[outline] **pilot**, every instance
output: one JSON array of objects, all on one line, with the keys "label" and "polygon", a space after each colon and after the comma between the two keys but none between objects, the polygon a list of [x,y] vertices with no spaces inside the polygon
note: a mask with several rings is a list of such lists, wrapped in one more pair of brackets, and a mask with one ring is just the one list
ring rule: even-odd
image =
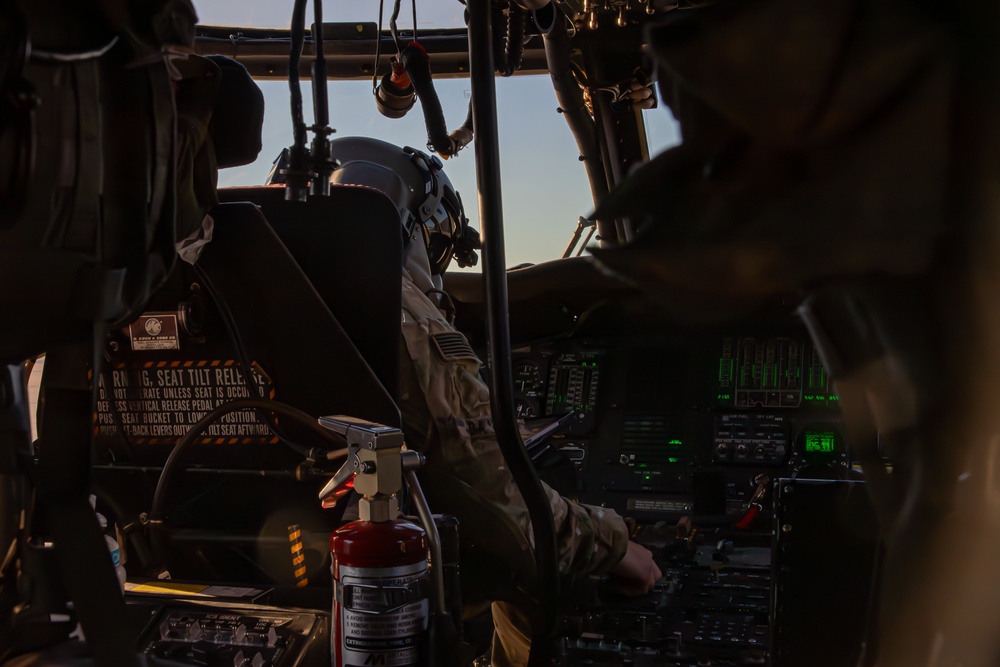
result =
[{"label": "pilot", "polygon": [[[420,475],[432,509],[459,517],[463,546],[481,550],[511,573],[510,590],[491,592],[494,632],[491,661],[496,667],[527,664],[532,625],[526,608],[512,593],[513,589],[530,590],[534,571],[528,511],[502,457],[493,429],[489,390],[478,375],[481,363],[462,334],[451,325],[454,309],[442,286],[442,276],[454,255],[461,267],[475,264],[478,234],[468,226],[462,203],[437,158],[371,138],[345,137],[332,141],[333,156],[343,165],[332,174],[332,183],[368,186],[384,193],[397,204],[406,236],[402,289],[401,407],[406,445],[427,455],[427,464]],[[545,487],[555,522],[560,574],[578,576],[611,574],[619,581],[621,591],[645,594],[662,575],[648,550],[629,540],[625,521],[612,510],[578,504]]]}]

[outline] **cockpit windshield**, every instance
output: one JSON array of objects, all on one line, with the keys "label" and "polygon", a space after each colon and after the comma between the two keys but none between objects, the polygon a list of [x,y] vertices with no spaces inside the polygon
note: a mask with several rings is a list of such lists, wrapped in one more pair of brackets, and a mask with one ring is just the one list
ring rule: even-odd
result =
[{"label": "cockpit windshield", "polygon": [[[527,74],[497,80],[503,192],[508,266],[535,263],[560,258],[580,216],[589,214],[594,208],[586,176],[573,135],[558,109],[549,74]],[[367,136],[424,149],[427,133],[419,108],[396,120],[377,114],[371,80],[331,80],[329,84],[330,123],[338,136]],[[220,172],[220,187],[262,184],[279,152],[291,144],[292,132],[288,101],[288,82],[283,80],[258,81],[266,99],[262,152],[253,164]],[[288,7],[257,1],[235,3],[218,0],[198,3],[199,20],[202,25],[236,25],[254,27],[287,28]],[[466,201],[466,212],[473,227],[479,228],[473,148],[469,147],[448,162],[448,174]],[[650,155],[656,154],[680,142],[679,128],[665,105],[642,112]],[[453,128],[463,122],[469,106],[470,84],[466,77],[441,77],[436,83],[447,123]],[[457,2],[421,3],[417,17],[417,30],[464,27],[463,6]],[[338,3],[329,7],[324,20],[378,22],[377,3]],[[311,84],[302,82],[306,124],[312,123]],[[407,6],[398,19],[399,29],[412,30],[412,12]],[[384,26],[388,26],[389,8],[385,8]],[[479,265],[466,270],[480,271]]]}]

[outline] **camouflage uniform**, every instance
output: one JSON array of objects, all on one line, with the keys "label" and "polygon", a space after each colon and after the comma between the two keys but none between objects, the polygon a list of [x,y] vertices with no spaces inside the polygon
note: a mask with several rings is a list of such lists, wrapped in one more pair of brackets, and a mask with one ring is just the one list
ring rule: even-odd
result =
[{"label": "camouflage uniform", "polygon": [[[402,300],[402,325],[403,340],[401,402],[407,445],[426,454],[429,462],[420,475],[434,511],[451,513],[459,517],[463,544],[477,544],[512,570],[515,583],[524,590],[531,590],[534,574],[529,514],[497,445],[491,419],[489,390],[477,374],[481,364],[465,338],[448,323],[432,300],[418,289],[404,270]],[[555,523],[561,574],[603,574],[624,556],[628,532],[622,519],[612,510],[573,503],[545,486]],[[495,620],[508,658],[498,656],[494,641],[494,664],[521,664],[526,658],[526,637],[531,629],[522,627],[527,618],[522,613],[507,614],[511,605],[500,603],[493,606]]]}]

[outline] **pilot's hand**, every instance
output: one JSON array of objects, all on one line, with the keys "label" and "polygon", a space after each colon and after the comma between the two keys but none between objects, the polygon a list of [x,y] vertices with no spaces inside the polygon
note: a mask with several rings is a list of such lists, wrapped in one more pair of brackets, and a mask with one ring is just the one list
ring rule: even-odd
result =
[{"label": "pilot's hand", "polygon": [[614,579],[611,583],[616,590],[627,595],[641,595],[647,593],[662,576],[662,572],[656,564],[650,551],[637,543],[628,541],[626,555],[608,572]]}]

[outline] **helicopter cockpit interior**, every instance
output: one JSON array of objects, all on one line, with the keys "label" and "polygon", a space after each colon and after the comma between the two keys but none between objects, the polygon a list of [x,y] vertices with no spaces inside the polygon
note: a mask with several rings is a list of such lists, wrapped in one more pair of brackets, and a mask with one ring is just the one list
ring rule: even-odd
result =
[{"label": "helicopter cockpit interior", "polygon": [[[422,0],[403,3],[14,0],[0,8],[0,301],[7,315],[0,329],[0,664],[6,667],[184,665],[251,667],[490,666],[491,601],[514,596],[532,608],[531,666],[614,667],[988,667],[1000,658],[998,439],[1000,420],[988,382],[1000,368],[1000,324],[996,316],[1000,155],[1000,9],[980,0],[962,0],[947,8],[919,0]],[[497,556],[483,530],[435,508],[435,481],[403,436],[400,312],[408,223],[392,193],[339,181],[331,145],[349,132],[393,141],[406,115],[406,158],[424,170],[428,195],[444,170],[456,185],[465,241],[439,290],[460,351],[481,360],[498,447],[528,509],[534,588],[511,591],[514,565]],[[647,592],[626,595],[612,576],[564,577],[543,483],[574,503],[615,511],[663,575]],[[568,147],[565,170],[580,181],[572,197],[545,181],[527,195],[517,188],[534,177]],[[508,250],[542,244],[543,233],[566,247],[542,259]],[[421,21],[441,4],[459,22],[444,27]],[[666,117],[677,140],[650,141]],[[223,4],[234,11],[228,24],[208,20]],[[282,22],[255,24],[265,4]],[[364,85],[361,102],[337,91]]]}]

